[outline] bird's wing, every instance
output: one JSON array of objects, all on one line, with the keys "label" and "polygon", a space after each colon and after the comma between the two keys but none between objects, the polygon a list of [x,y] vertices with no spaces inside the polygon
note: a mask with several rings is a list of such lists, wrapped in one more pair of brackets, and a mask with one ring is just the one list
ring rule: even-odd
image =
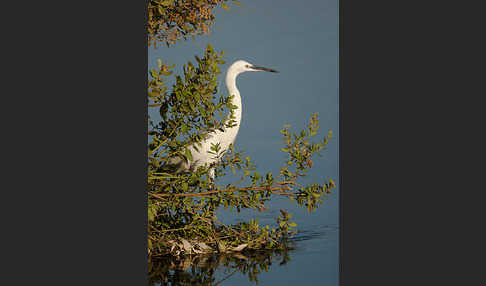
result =
[{"label": "bird's wing", "polygon": [[184,170],[185,168],[184,163],[185,163],[183,159],[177,156],[175,156],[168,159],[165,164],[163,164],[160,168],[160,170],[169,173],[178,173]]}]

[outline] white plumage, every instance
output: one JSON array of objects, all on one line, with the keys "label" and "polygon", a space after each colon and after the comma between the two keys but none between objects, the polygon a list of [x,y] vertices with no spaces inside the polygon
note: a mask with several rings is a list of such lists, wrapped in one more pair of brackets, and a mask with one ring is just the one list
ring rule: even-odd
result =
[{"label": "white plumage", "polygon": [[[235,140],[239,130],[242,114],[242,106],[240,93],[236,86],[236,77],[243,72],[252,71],[259,71],[278,72],[275,70],[267,68],[254,66],[246,61],[238,60],[231,65],[228,70],[226,76],[226,84],[229,94],[234,96],[232,104],[238,107],[234,111],[234,119],[236,125],[230,128],[224,128],[224,132],[218,130],[209,134],[205,140],[201,142],[201,147],[198,146],[198,151],[195,150],[193,146],[188,146],[194,160],[187,162],[178,157],[170,158],[168,164],[176,166],[176,172],[184,172],[192,170],[196,170],[199,166],[209,165],[220,160],[220,158],[215,158],[215,155],[209,153],[211,146],[219,143],[222,151],[220,154],[223,154]],[[214,169],[210,169],[209,174],[210,178],[214,180]]]}]

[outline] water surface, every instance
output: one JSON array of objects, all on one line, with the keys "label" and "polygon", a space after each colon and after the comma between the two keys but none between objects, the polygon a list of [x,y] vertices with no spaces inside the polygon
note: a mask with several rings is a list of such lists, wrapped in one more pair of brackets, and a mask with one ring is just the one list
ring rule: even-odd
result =
[{"label": "water surface", "polygon": [[[339,191],[338,152],[339,140],[338,49],[338,0],[326,0],[292,1],[288,0],[268,1],[241,0],[243,7],[231,6],[231,11],[217,10],[215,23],[209,36],[199,36],[193,41],[187,41],[170,48],[149,49],[149,68],[155,68],[158,58],[176,65],[175,72],[180,74],[184,63],[190,60],[194,62],[194,55],[201,55],[208,43],[218,51],[225,50],[224,58],[227,62],[222,67],[220,93],[226,93],[223,81],[227,67],[236,60],[243,59],[257,65],[273,68],[281,72],[277,74],[267,73],[245,73],[238,77],[237,85],[242,97],[243,113],[241,125],[235,144],[236,151],[244,150],[256,163],[260,175],[270,171],[276,175],[285,158],[280,150],[281,142],[279,130],[286,124],[291,124],[293,133],[306,127],[311,114],[318,111],[320,122],[319,141],[331,129],[334,134],[327,149],[313,159],[315,164],[303,182],[308,183],[318,182],[322,184],[332,177],[337,186],[316,212],[310,213],[285,199],[277,198],[268,203],[269,211],[262,213],[247,211],[239,213],[218,212],[218,216],[225,223],[247,221],[251,218],[260,218],[260,224],[272,224],[280,209],[285,209],[294,214],[292,220],[298,224],[298,233],[295,239],[296,249],[288,253],[289,261],[280,266],[281,258],[275,257],[268,267],[269,271],[258,274],[258,285],[328,285],[333,286],[338,285],[338,207]],[[254,285],[245,274],[219,267],[211,274],[212,280],[203,285]],[[222,185],[236,181],[229,177],[217,182]],[[158,117],[157,109],[149,112],[154,120]]]},{"label": "water surface", "polygon": [[[258,218],[261,224],[273,224],[273,218],[277,216],[278,210],[284,208],[295,214],[292,220],[298,223],[298,232],[293,239],[294,249],[287,252],[272,253],[242,254],[235,257],[223,257],[216,255],[208,257],[192,259],[188,258],[184,261],[165,261],[156,266],[164,269],[161,273],[170,273],[170,279],[165,274],[151,280],[159,281],[155,285],[205,285],[209,286],[224,285],[295,285],[299,283],[303,285],[325,285],[338,286],[338,225],[332,217],[326,217],[324,213],[329,212],[325,205],[336,199],[331,197],[317,211],[310,214],[293,204],[289,203],[287,199],[277,198],[271,203],[268,211],[261,213],[250,211],[242,212],[238,214],[220,210],[218,215],[224,223],[234,223],[238,221],[247,221],[251,218]],[[161,284],[160,281],[170,281],[169,283]]]}]

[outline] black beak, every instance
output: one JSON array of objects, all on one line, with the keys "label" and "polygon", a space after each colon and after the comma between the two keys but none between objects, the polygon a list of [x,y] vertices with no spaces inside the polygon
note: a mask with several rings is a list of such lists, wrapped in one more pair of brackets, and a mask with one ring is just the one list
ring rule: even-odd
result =
[{"label": "black beak", "polygon": [[263,71],[272,72],[278,73],[279,72],[273,69],[262,67],[255,66],[251,66],[252,69],[257,70]]}]

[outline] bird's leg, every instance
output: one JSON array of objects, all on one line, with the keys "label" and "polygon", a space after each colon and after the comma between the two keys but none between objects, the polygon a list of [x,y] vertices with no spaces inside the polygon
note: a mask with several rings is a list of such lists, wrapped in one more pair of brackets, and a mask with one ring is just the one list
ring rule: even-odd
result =
[{"label": "bird's leg", "polygon": [[212,169],[209,169],[208,176],[209,176],[210,186],[211,189],[214,189],[214,181],[215,173],[214,168],[210,168]]}]

